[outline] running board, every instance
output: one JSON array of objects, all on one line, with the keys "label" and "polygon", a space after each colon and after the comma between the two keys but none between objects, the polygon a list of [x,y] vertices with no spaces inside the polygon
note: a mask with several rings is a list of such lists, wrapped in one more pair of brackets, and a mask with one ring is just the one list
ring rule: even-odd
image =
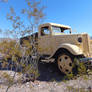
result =
[{"label": "running board", "polygon": [[56,60],[54,59],[41,59],[42,62],[46,62],[49,63],[50,62],[54,62]]}]

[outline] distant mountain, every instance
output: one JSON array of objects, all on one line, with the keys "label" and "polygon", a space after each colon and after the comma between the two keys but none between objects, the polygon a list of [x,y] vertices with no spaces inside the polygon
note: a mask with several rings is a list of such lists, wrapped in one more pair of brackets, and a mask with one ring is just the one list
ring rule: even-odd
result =
[{"label": "distant mountain", "polygon": [[6,41],[17,40],[19,39],[15,39],[7,38],[0,38],[0,42]]}]

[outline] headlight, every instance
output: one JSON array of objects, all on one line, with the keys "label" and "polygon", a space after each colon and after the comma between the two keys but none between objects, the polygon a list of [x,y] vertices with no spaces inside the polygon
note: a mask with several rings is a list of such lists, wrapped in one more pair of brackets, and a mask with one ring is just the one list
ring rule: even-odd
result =
[{"label": "headlight", "polygon": [[79,37],[78,40],[79,43],[82,43],[82,37]]}]

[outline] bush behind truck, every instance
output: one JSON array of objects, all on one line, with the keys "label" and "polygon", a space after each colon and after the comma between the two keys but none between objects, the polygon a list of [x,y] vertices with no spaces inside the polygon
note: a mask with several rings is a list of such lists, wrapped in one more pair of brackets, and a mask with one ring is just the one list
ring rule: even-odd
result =
[{"label": "bush behind truck", "polygon": [[61,72],[64,72],[66,74],[71,72],[73,68],[73,64],[74,58],[82,57],[87,58],[88,58],[92,57],[92,41],[91,39],[87,33],[77,34],[72,34],[72,30],[70,26],[63,25],[59,24],[51,23],[44,23],[46,24],[41,24],[38,29],[38,32],[33,34],[30,36],[23,37],[20,39],[20,43],[23,47],[24,46],[23,41],[26,40],[30,42],[30,37],[34,37],[32,36],[35,35],[35,39],[38,51],[39,55],[40,53],[40,58],[42,62],[57,62],[59,68]]}]

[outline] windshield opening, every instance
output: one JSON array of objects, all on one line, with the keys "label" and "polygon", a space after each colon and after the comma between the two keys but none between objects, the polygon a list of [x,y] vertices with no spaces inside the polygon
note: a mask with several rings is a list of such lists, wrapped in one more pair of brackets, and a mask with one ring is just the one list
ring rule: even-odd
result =
[{"label": "windshield opening", "polygon": [[70,33],[70,29],[69,28],[65,28],[61,27],[52,26],[52,33],[53,35],[57,35],[68,34]]}]

